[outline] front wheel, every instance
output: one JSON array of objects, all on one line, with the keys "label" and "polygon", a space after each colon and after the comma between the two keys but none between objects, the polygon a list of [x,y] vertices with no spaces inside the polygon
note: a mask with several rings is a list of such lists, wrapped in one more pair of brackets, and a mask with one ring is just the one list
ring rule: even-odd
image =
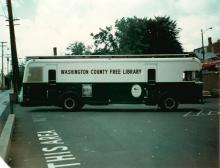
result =
[{"label": "front wheel", "polygon": [[63,100],[63,106],[64,110],[69,111],[73,111],[80,110],[80,108],[81,108],[79,99],[77,99],[77,97],[70,95],[66,96],[65,96]]},{"label": "front wheel", "polygon": [[176,110],[178,106],[178,102],[176,98],[172,96],[166,96],[165,98],[164,96],[159,104],[160,108],[163,110],[168,111],[172,111]]}]

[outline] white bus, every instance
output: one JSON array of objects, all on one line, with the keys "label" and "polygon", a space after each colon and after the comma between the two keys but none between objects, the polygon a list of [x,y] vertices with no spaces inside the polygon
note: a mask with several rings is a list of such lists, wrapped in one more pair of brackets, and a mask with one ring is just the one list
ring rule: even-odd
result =
[{"label": "white bus", "polygon": [[100,105],[113,103],[118,104],[136,104],[157,105],[162,109],[166,111],[172,111],[176,109],[180,103],[202,103],[202,83],[200,79],[200,73],[202,66],[200,61],[196,58],[181,54],[177,55],[120,55],[114,56],[110,55],[96,56],[79,56],[35,57],[29,57],[25,67],[22,92],[22,104],[27,106],[50,105],[61,106],[66,110],[72,111],[79,110],[86,104]]}]

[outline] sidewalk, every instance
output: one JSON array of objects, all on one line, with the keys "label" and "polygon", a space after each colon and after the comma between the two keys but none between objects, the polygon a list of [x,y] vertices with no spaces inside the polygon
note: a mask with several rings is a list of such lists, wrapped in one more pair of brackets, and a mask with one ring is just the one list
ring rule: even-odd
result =
[{"label": "sidewalk", "polygon": [[12,91],[13,90],[6,90],[2,91],[1,89],[0,94],[0,158],[2,159],[0,163],[0,167],[3,168],[9,168],[6,164],[6,163],[8,160],[8,153],[10,148],[11,138],[12,135],[15,118],[15,116],[14,114],[10,114],[9,103],[9,96]]},{"label": "sidewalk", "polygon": [[10,92],[13,92],[10,90],[3,90],[5,91],[0,90],[0,134],[4,126],[4,122],[5,123],[10,112],[8,104],[9,104],[9,96]]},{"label": "sidewalk", "polygon": [[0,91],[0,117],[7,106],[9,102],[9,94],[13,91],[11,90],[3,90],[5,91],[1,90]]}]

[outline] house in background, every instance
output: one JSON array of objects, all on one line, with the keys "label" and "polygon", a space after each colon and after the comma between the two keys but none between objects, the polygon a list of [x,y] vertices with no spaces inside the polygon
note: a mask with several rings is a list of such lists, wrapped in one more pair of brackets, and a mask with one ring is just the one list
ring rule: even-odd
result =
[{"label": "house in background", "polygon": [[[208,39],[208,45],[206,46],[204,46],[204,50],[205,58],[203,65],[203,83],[204,81],[203,89],[205,92],[209,92],[212,96],[219,96],[220,94],[220,40],[216,40],[218,41],[214,43],[212,43],[212,39],[210,36]],[[195,55],[200,59],[203,60],[202,48],[198,48],[194,50]]]},{"label": "house in background", "polygon": [[218,42],[212,43],[212,39],[210,36],[208,39],[208,46],[206,48],[207,52],[211,52],[216,54],[218,58],[219,60],[220,58],[220,39],[218,40],[216,41]]},{"label": "house in background", "polygon": [[[204,52],[205,58],[205,62],[208,62],[214,60],[220,60],[220,39],[218,40],[216,41],[218,42],[212,43],[212,39],[210,36],[208,39],[208,45],[206,46],[204,46]],[[202,60],[203,58],[202,47],[199,48],[195,49],[194,48],[194,52],[198,58]]]}]

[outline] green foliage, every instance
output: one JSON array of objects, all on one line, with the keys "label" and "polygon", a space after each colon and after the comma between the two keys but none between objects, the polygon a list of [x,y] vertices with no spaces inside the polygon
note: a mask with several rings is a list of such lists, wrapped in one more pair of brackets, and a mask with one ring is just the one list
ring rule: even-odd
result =
[{"label": "green foliage", "polygon": [[123,18],[119,20],[116,20],[115,25],[115,31],[113,32],[112,26],[107,27],[104,29],[100,28],[100,32],[96,34],[91,34],[93,38],[95,47],[95,53],[98,54],[153,54],[157,53],[161,54],[166,53],[182,53],[183,51],[182,47],[178,39],[178,35],[180,30],[177,26],[176,21],[172,21],[169,17],[155,17],[154,19],[140,18],[134,17],[132,18]]},{"label": "green foliage", "polygon": [[178,35],[180,31],[179,27],[178,29],[177,26],[176,21],[172,21],[169,17],[155,17],[155,19],[149,19],[148,22],[147,33],[147,37],[149,41],[150,46],[148,52],[151,53],[182,53],[183,51],[182,47],[179,41],[178,40]]},{"label": "green foliage", "polygon": [[146,52],[149,47],[149,42],[147,38],[146,39],[147,25],[147,19],[140,19],[136,17],[132,18],[123,18],[119,20],[117,20],[115,24],[116,30],[116,36],[117,36],[120,48],[120,53],[123,54],[141,54],[146,53]]},{"label": "green foliage", "polygon": [[[25,68],[25,63],[23,63],[19,65],[19,85],[22,86],[23,77]],[[10,81],[14,80],[13,79],[13,74],[11,70],[6,76],[7,80],[9,83],[6,84],[9,85],[10,85]]]},{"label": "green foliage", "polygon": [[93,37],[95,49],[94,52],[94,54],[98,54],[102,55],[107,54],[119,54],[119,49],[117,40],[115,35],[114,34],[112,26],[110,26],[103,29],[99,28],[100,32],[94,35],[92,32],[91,35]]},{"label": "green foliage", "polygon": [[104,29],[100,28],[98,34],[91,33],[94,42],[93,46],[95,51],[91,51],[91,48],[86,47],[82,42],[75,42],[71,44],[68,48],[71,55],[79,55],[94,54],[98,55],[115,54],[167,54],[182,53],[183,49],[180,42],[178,41],[178,37],[180,30],[177,26],[176,21],[171,20],[170,17],[165,16],[163,17],[156,17],[152,19],[132,17],[133,18],[121,18],[120,20],[116,20],[114,27],[110,26],[106,26]]},{"label": "green foliage", "polygon": [[91,54],[90,47],[86,47],[84,43],[80,42],[75,42],[71,44],[70,44],[68,48],[67,47],[68,54],[65,55],[87,55]]}]

